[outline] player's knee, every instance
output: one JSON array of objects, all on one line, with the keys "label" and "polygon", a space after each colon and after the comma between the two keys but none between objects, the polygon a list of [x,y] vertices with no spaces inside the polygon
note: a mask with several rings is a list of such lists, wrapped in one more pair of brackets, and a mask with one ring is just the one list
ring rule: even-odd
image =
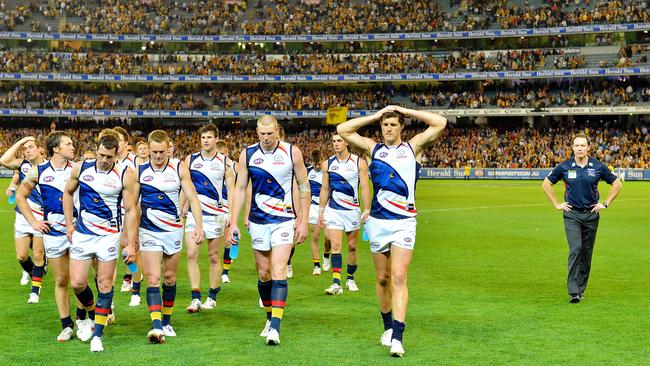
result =
[{"label": "player's knee", "polygon": [[[70,282],[70,278],[68,274],[64,274],[57,274],[55,277],[55,286],[58,287],[63,287],[67,288]],[[80,289],[83,290],[83,288]]]},{"label": "player's knee", "polygon": [[71,278],[70,282],[70,286],[71,286],[75,293],[79,293],[83,291],[85,289],[87,285],[87,281],[85,281],[81,278]]},{"label": "player's knee", "polygon": [[407,280],[407,276],[406,271],[396,271],[392,273],[391,278],[392,286],[396,288],[404,287],[406,284]]},{"label": "player's knee", "polygon": [[357,247],[356,243],[348,243],[347,249],[348,247],[348,252],[349,254],[356,253],[357,249]]},{"label": "player's knee", "polygon": [[258,277],[262,282],[266,282],[271,280],[272,279],[271,272],[269,269],[260,269],[262,268],[258,269]]},{"label": "player's knee", "polygon": [[147,281],[149,287],[159,287],[160,285],[160,275],[146,275]]},{"label": "player's knee", "polygon": [[220,263],[220,257],[219,252],[215,251],[209,253],[209,258],[211,265],[216,265]]},{"label": "player's knee", "polygon": [[388,273],[381,273],[377,275],[377,283],[382,287],[387,287],[390,283],[390,277]]}]

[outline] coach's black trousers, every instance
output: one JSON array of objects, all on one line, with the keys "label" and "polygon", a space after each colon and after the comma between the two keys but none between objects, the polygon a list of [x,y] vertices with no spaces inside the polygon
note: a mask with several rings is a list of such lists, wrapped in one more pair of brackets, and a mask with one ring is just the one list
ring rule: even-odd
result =
[{"label": "coach's black trousers", "polygon": [[599,222],[599,214],[588,211],[584,212],[579,210],[572,210],[564,213],[564,223],[565,231],[569,247],[568,264],[568,272],[567,285],[569,295],[582,294],[585,290],[589,278],[592,256],[596,234]]}]

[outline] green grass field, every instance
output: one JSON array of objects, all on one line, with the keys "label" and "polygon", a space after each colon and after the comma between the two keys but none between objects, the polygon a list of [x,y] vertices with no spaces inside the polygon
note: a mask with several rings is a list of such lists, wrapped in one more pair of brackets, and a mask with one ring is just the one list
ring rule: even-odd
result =
[{"label": "green grass field", "polygon": [[[20,269],[15,259],[12,228],[14,216],[4,197],[0,206],[1,241],[0,274],[5,285],[0,288],[0,365],[18,364],[143,365],[155,362],[165,365],[187,364],[352,365],[403,364],[417,365],[586,364],[644,364],[650,357],[647,334],[650,327],[650,298],[648,282],[650,275],[650,227],[648,223],[650,203],[650,184],[626,182],[618,199],[602,215],[593,259],[592,274],[584,303],[570,305],[566,293],[566,249],[561,214],[553,209],[544,196],[540,182],[448,181],[420,181],[418,188],[418,239],[409,278],[410,300],[404,344],[407,353],[403,360],[391,359],[378,340],[383,329],[374,293],[374,273],[367,242],[361,242],[357,281],[361,291],[330,298],[322,293],[332,280],[329,272],[319,277],[312,276],[309,246],[300,245],[294,258],[294,278],[290,280],[288,304],[282,327],[282,345],[268,348],[258,335],[265,322],[264,314],[258,306],[256,279],[249,238],[244,236],[239,258],[231,268],[232,283],[225,285],[218,298],[218,309],[191,315],[184,312],[190,297],[184,258],[178,276],[178,293],[173,324],[179,336],[162,345],[149,345],[145,337],[150,325],[146,307],[129,308],[127,294],[115,292],[116,322],[105,330],[103,354],[89,354],[88,346],[75,339],[62,345],[54,340],[61,328],[54,303],[51,273],[45,279],[40,304],[27,305],[28,287],[19,287]],[[204,251],[203,288],[207,294],[207,256]],[[608,186],[600,187],[604,198]]]}]

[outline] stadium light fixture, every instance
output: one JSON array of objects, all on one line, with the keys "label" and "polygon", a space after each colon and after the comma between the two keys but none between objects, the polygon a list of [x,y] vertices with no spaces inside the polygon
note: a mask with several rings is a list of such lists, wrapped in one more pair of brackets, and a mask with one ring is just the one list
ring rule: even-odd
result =
[{"label": "stadium light fixture", "polygon": [[30,39],[29,37],[27,40],[28,43],[31,43],[32,41],[31,37]]},{"label": "stadium light fixture", "polygon": [[154,45],[155,42],[154,41],[150,41],[150,45]]},{"label": "stadium light fixture", "polygon": [[143,45],[141,48],[142,51],[146,51],[146,45]]},{"label": "stadium light fixture", "polygon": [[645,30],[644,33],[647,34],[648,34],[648,30]]},{"label": "stadium light fixture", "polygon": [[109,44],[113,44],[115,42],[111,40],[110,42],[109,40]]}]

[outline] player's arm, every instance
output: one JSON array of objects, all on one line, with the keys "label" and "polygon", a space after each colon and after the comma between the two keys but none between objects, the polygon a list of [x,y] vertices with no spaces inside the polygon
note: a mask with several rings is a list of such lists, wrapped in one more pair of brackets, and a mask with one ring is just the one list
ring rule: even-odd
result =
[{"label": "player's arm", "polygon": [[395,110],[396,106],[389,106],[369,116],[359,117],[345,122],[337,126],[337,133],[347,142],[353,147],[361,151],[363,155],[370,156],[376,145],[375,141],[369,138],[363,137],[356,132],[359,128],[380,120],[383,114]]},{"label": "player's arm", "polygon": [[[180,195],[179,200],[179,204],[181,208],[181,217],[186,217],[188,213],[189,209],[189,202],[186,198],[185,195]],[[190,164],[190,156],[188,155],[185,160],[185,163],[189,168]]]},{"label": "player's arm", "polygon": [[237,179],[235,184],[234,193],[232,197],[232,202],[230,202],[230,217],[231,229],[228,234],[228,239],[232,245],[236,243],[234,237],[235,233],[239,234],[238,221],[237,221],[240,214],[246,198],[246,194],[249,177],[248,167],[246,164],[246,150],[244,150],[240,153],[239,162],[239,167]]},{"label": "player's arm", "polygon": [[[230,168],[226,168],[224,177],[225,179],[226,189],[227,193],[227,197],[231,197],[234,192],[234,172],[232,166]],[[226,214],[226,218],[225,227],[229,226],[230,220],[229,222],[230,216]],[[226,159],[228,159],[227,156]]]},{"label": "player's arm", "polygon": [[371,202],[371,198],[369,186],[368,165],[364,159],[359,158],[359,178],[361,194],[364,210],[360,220],[364,224],[370,213]]},{"label": "player's arm", "polygon": [[328,164],[328,160],[323,161],[321,164],[322,178],[322,182],[321,189],[319,197],[319,204],[318,223],[321,228],[325,228],[324,215],[325,208],[329,199],[329,183]]},{"label": "player's arm", "polygon": [[203,243],[204,235],[202,224],[202,212],[199,200],[193,183],[191,177],[188,166],[182,160],[179,165],[179,174],[181,187],[186,199],[188,200],[195,220],[196,226],[194,232],[194,237],[195,243]]},{"label": "player's arm", "polygon": [[19,184],[19,173],[16,171],[14,171],[11,182],[9,186],[6,191],[6,195],[9,196],[13,195],[18,188]]},{"label": "player's arm", "polygon": [[124,231],[126,231],[127,240],[127,244],[122,253],[126,253],[125,258],[125,262],[128,264],[134,262],[136,258],[138,235],[139,234],[138,229],[140,222],[140,218],[138,206],[138,200],[140,189],[139,183],[136,177],[137,175],[132,169],[128,168],[125,172],[124,177],[123,191],[122,192],[125,211],[125,220]]},{"label": "player's arm", "polygon": [[296,223],[296,229],[294,232],[294,242],[299,243],[303,242],[307,234],[309,210],[311,195],[307,171],[306,169],[301,151],[296,146],[291,150],[293,165],[294,172],[298,185],[300,200],[300,206],[299,218]]},{"label": "player's arm", "polygon": [[1,165],[8,169],[15,170],[19,169],[23,159],[16,157],[21,147],[27,142],[32,141],[36,141],[35,137],[29,136],[20,140],[10,147],[0,158],[0,165]]},{"label": "player's arm", "polygon": [[245,200],[244,215],[244,224],[247,230],[248,229],[250,228],[249,218],[252,202],[252,182],[249,180],[247,183]]},{"label": "player's arm", "polygon": [[396,111],[407,117],[410,117],[422,121],[428,125],[428,127],[425,131],[414,136],[409,142],[415,153],[417,162],[421,161],[421,158],[423,150],[437,139],[443,132],[447,124],[447,119],[444,117],[438,114],[426,111],[410,109],[401,107],[396,107]]},{"label": "player's arm", "polygon": [[75,229],[73,224],[74,218],[74,194],[79,186],[79,177],[81,166],[79,165],[75,165],[70,173],[70,177],[64,189],[63,196],[63,207],[66,226],[66,234],[69,242],[72,242],[72,235]]},{"label": "player's arm", "polygon": [[19,209],[32,228],[42,233],[47,233],[50,229],[49,224],[46,220],[40,221],[36,220],[28,203],[27,198],[31,193],[35,187],[38,181],[38,167],[34,166],[27,174],[17,192],[16,197],[16,203]]}]

